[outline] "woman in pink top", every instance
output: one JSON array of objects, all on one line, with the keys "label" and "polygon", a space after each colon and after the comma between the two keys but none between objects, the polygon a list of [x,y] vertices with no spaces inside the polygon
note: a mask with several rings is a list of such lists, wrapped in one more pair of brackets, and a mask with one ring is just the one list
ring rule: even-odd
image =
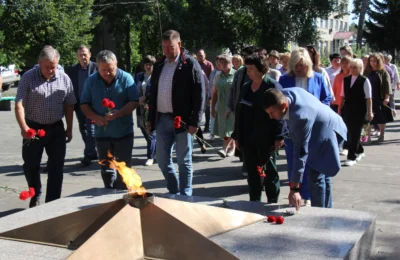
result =
[{"label": "woman in pink top", "polygon": [[335,101],[333,101],[331,105],[332,109],[340,115],[341,115],[341,108],[343,104],[343,98],[341,95],[343,88],[343,81],[346,76],[350,75],[350,69],[349,65],[352,58],[349,56],[344,56],[341,60],[340,64],[341,68],[341,70],[339,74],[335,77],[333,85],[333,92],[335,97]]}]

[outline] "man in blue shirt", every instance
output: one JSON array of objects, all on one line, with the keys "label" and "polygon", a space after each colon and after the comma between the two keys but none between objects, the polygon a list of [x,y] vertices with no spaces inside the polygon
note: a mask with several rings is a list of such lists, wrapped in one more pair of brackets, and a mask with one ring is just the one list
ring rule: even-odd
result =
[{"label": "man in blue shirt", "polygon": [[[85,115],[95,122],[95,135],[99,161],[107,161],[107,154],[109,150],[117,161],[125,162],[128,167],[131,167],[131,162],[133,142],[133,112],[138,105],[138,92],[134,80],[130,74],[122,70],[117,68],[117,60],[115,54],[107,50],[103,50],[97,56],[98,71],[88,78],[85,83],[80,100],[81,108]],[[101,173],[106,188],[123,189],[127,188],[119,174],[106,163],[101,166]],[[115,103],[115,108],[110,111],[102,105],[104,97]]]}]

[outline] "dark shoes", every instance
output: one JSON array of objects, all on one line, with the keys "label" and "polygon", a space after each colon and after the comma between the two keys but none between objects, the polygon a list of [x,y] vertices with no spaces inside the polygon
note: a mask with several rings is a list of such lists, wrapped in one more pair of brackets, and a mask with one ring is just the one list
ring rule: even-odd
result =
[{"label": "dark shoes", "polygon": [[92,161],[94,160],[98,160],[98,157],[97,156],[93,157],[89,157],[85,156],[81,161],[81,163],[82,163],[84,167],[86,167],[90,165],[91,165]]},{"label": "dark shoes", "polygon": [[40,205],[40,204],[39,200],[35,197],[32,197],[29,204],[29,208],[32,208]]},{"label": "dark shoes", "polygon": [[90,164],[91,166],[91,161],[93,160],[89,159],[91,158],[85,157],[81,160],[81,164],[85,167],[89,166]]}]

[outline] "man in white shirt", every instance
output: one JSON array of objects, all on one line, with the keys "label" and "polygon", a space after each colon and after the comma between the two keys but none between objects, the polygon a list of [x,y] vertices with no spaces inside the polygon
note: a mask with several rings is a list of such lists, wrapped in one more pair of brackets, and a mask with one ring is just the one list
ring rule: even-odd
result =
[{"label": "man in white shirt", "polygon": [[[168,191],[172,194],[178,194],[188,196],[192,196],[192,186],[193,172],[192,163],[193,135],[197,132],[200,125],[203,113],[205,100],[205,89],[203,73],[199,63],[192,57],[188,53],[181,45],[180,35],[177,31],[169,30],[164,33],[162,37],[162,47],[164,56],[159,62],[155,64],[150,82],[151,86],[151,92],[149,104],[149,121],[147,125],[148,132],[157,131],[156,138],[156,159],[166,181]],[[172,158],[172,153],[175,146],[177,162],[179,170],[179,176],[176,170]],[[180,117],[182,121],[182,125],[175,126],[174,121],[175,117]]]}]

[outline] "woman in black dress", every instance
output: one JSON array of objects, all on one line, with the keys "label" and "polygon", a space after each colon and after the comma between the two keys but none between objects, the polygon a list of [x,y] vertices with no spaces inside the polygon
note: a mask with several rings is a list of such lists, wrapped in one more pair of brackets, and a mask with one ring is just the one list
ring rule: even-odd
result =
[{"label": "woman in black dress", "polygon": [[380,135],[377,142],[384,142],[384,135],[387,122],[382,110],[383,106],[387,106],[389,102],[390,98],[390,94],[392,93],[390,81],[390,77],[388,73],[385,69],[383,61],[380,55],[374,53],[369,56],[367,66],[365,70],[364,76],[368,78],[371,84],[372,90],[372,108],[374,115],[374,119],[370,122],[370,126],[367,130],[368,144],[371,140],[371,125],[379,125]]}]

